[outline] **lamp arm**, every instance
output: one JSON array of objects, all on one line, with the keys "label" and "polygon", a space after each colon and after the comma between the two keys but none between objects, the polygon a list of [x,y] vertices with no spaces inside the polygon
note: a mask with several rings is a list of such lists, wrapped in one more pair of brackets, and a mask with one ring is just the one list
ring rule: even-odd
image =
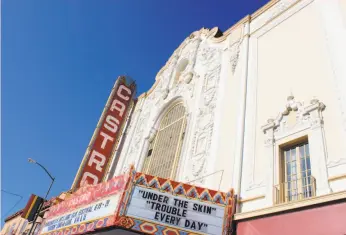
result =
[{"label": "lamp arm", "polygon": [[35,163],[40,166],[49,176],[54,182],[54,180],[55,178],[52,176],[44,166],[37,162]]}]

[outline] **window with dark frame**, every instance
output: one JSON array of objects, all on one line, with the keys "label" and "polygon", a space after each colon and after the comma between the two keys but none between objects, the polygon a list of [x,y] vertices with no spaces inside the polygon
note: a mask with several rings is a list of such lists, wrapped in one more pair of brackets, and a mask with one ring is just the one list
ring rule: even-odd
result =
[{"label": "window with dark frame", "polygon": [[314,179],[311,175],[311,168],[310,157],[309,144],[307,140],[289,147],[282,148],[283,158],[283,178],[283,196],[284,202],[299,200],[313,196],[314,196]]}]

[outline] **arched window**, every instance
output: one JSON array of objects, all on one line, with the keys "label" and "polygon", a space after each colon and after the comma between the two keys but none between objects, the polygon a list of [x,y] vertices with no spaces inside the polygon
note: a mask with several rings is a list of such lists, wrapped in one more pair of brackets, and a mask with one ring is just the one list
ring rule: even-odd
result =
[{"label": "arched window", "polygon": [[185,113],[185,109],[182,103],[178,103],[169,108],[164,115],[160,122],[158,130],[154,139],[150,144],[149,148],[143,167],[143,171],[144,173],[164,178],[174,179],[176,176],[179,161],[181,152],[181,148],[184,136],[186,122]]}]

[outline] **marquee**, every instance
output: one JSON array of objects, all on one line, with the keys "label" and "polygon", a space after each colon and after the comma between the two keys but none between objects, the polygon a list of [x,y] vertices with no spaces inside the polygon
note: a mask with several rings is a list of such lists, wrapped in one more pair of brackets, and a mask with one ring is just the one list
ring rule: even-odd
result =
[{"label": "marquee", "polygon": [[40,234],[51,235],[82,234],[97,229],[113,225],[115,220],[119,205],[125,189],[129,181],[129,174],[125,174],[113,178],[106,182],[101,183],[97,185],[90,185],[81,188],[64,201],[51,207],[45,215],[45,219],[41,227]]},{"label": "marquee", "polygon": [[148,234],[178,234],[182,235],[199,234],[225,235],[229,233],[233,214],[234,202],[233,190],[227,193],[212,190],[136,172],[132,166],[130,170],[126,175],[116,177],[107,182],[92,186],[81,188],[68,199],[51,208],[41,228],[40,235],[67,235],[82,234],[106,227],[122,228]]},{"label": "marquee", "polygon": [[151,234],[179,234],[183,235],[192,234],[229,234],[234,205],[234,197],[233,190],[227,193],[212,190],[157,177],[144,174],[136,171],[133,175],[133,180],[129,186],[130,187],[124,196],[122,201],[120,207],[117,223],[123,227],[140,232]]}]

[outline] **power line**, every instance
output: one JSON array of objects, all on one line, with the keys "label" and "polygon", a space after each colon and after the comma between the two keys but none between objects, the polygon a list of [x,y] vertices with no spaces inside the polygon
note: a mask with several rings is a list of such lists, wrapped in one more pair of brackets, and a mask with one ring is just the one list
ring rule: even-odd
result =
[{"label": "power line", "polygon": [[1,189],[1,191],[6,193],[9,194],[23,198],[22,196],[11,192],[7,191],[3,189]]},{"label": "power line", "polygon": [[7,211],[5,215],[2,216],[2,218],[6,218],[11,211],[18,205],[23,198],[22,196],[15,193],[14,193],[1,189],[2,192],[15,196],[20,197],[20,198],[9,211]]}]

